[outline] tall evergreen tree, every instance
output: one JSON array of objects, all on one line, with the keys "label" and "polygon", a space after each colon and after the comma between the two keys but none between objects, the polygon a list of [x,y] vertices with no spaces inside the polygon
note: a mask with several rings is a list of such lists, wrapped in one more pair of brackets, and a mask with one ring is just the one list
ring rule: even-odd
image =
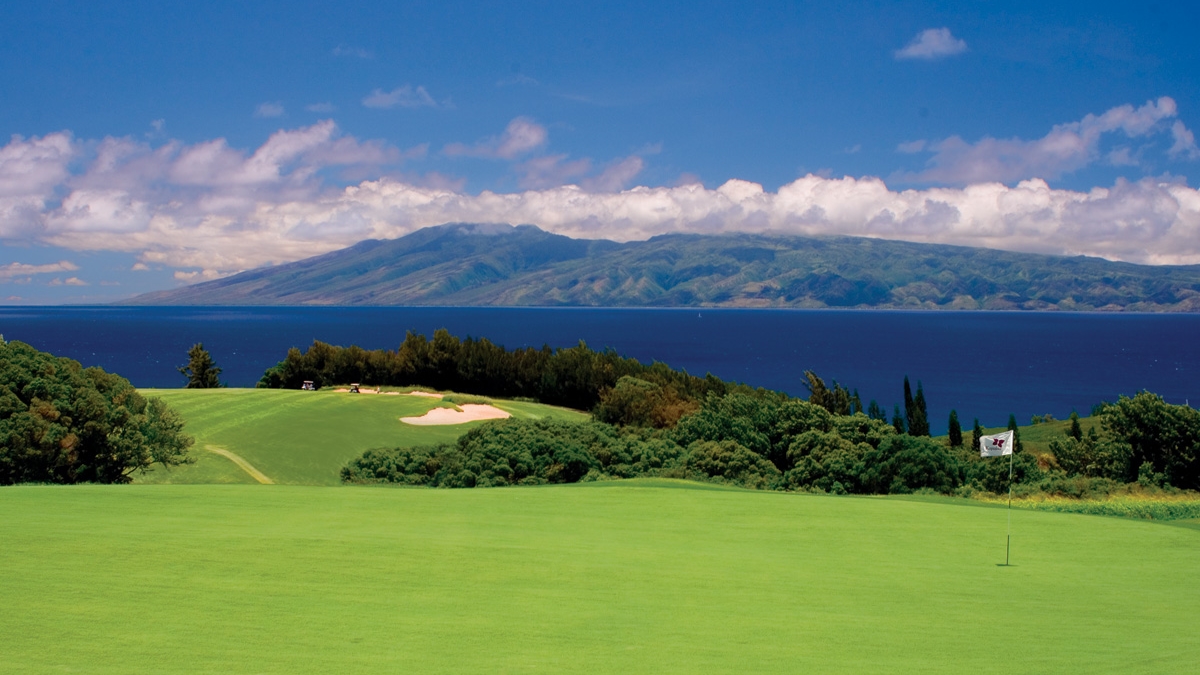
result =
[{"label": "tall evergreen tree", "polygon": [[876,400],[872,399],[867,408],[867,415],[870,419],[883,421],[887,422],[887,417],[886,413],[878,403]]},{"label": "tall evergreen tree", "polygon": [[916,409],[908,376],[905,375],[903,385],[903,395],[905,422],[905,428],[911,431],[913,425],[914,413]]},{"label": "tall evergreen tree", "polygon": [[913,401],[913,410],[909,422],[909,434],[913,436],[930,436],[928,416],[925,399],[922,386],[919,380],[917,387],[917,391]]},{"label": "tall evergreen tree", "polygon": [[1018,453],[1023,451],[1023,447],[1019,435],[1016,419],[1014,414],[1010,414],[1008,425],[1007,429],[1013,431],[1014,437],[1014,452]]},{"label": "tall evergreen tree", "polygon": [[978,418],[974,418],[973,434],[972,447],[974,451],[978,452],[983,434],[982,428]]},{"label": "tall evergreen tree", "polygon": [[952,409],[949,417],[948,430],[949,443],[951,447],[961,447],[963,443],[962,431],[956,410]]},{"label": "tall evergreen tree", "polygon": [[203,348],[202,343],[197,343],[188,350],[189,363],[185,366],[179,367],[178,371],[188,380],[185,388],[217,388],[222,386],[219,380],[220,368],[216,366],[209,352]]},{"label": "tall evergreen tree", "polygon": [[905,420],[900,411],[899,404],[894,407],[894,414],[892,420],[892,424],[894,429],[897,434],[902,434],[906,433],[906,427]]},{"label": "tall evergreen tree", "polygon": [[1082,441],[1082,431],[1080,426],[1078,413],[1073,410],[1070,416],[1071,425],[1068,433],[1070,437],[1078,441]]},{"label": "tall evergreen tree", "polygon": [[805,380],[803,384],[810,394],[807,402],[833,412],[836,404],[834,397],[834,392],[830,391],[822,379],[814,372],[810,370],[804,371]]},{"label": "tall evergreen tree", "polygon": [[855,414],[864,412],[864,410],[861,399],[857,390],[857,388],[855,388],[851,397],[850,404],[851,402],[851,408],[850,413]]}]

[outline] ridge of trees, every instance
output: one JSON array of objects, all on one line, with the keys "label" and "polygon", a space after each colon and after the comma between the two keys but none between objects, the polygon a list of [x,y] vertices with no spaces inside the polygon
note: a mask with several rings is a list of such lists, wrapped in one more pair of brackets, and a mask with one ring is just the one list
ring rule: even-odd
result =
[{"label": "ridge of trees", "polygon": [[0,336],[0,484],[32,482],[53,483],[128,483],[133,472],[144,471],[156,463],[169,466],[192,462],[188,450],[194,439],[182,433],[184,421],[160,399],[142,397],[127,379],[98,368],[84,368],[75,360],[54,356],[17,341],[6,342]]},{"label": "ridge of trees", "polygon": [[594,351],[583,342],[568,348],[520,348],[508,350],[485,339],[460,339],[443,328],[434,332],[432,340],[410,330],[397,350],[366,350],[356,346],[342,347],[316,341],[303,353],[295,347],[289,350],[284,360],[266,371],[257,386],[269,388],[298,388],[309,379],[319,388],[337,383],[357,382],[369,385],[422,386],[486,396],[532,399],[544,403],[589,411],[602,403],[604,419],[627,424],[649,423],[653,426],[669,426],[710,394],[723,395],[732,391],[753,391],[749,386],[723,381],[714,376],[697,377],[655,361],[648,366],[632,358],[621,357],[612,349]]}]

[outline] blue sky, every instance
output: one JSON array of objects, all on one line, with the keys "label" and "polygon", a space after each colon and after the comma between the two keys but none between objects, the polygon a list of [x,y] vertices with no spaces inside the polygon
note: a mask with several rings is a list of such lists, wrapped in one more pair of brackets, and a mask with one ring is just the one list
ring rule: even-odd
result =
[{"label": "blue sky", "polygon": [[42,3],[9,3],[0,9],[0,130],[13,138],[0,148],[0,303],[100,302],[332,250],[369,237],[396,237],[423,226],[454,220],[528,222],[573,236],[639,239],[667,232],[842,233],[1160,263],[1200,263],[1200,196],[1188,183],[1200,160],[1192,129],[1200,124],[1200,51],[1193,46],[1195,18],[1176,3],[441,3]]}]

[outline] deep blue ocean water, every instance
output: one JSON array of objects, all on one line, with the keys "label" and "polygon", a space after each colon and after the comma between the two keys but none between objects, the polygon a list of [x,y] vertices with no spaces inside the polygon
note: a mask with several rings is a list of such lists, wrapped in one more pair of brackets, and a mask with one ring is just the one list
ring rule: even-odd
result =
[{"label": "deep blue ocean water", "polygon": [[985,426],[1002,426],[1012,412],[1023,425],[1035,414],[1049,413],[1061,419],[1074,410],[1086,415],[1094,404],[1145,389],[1161,394],[1172,404],[1200,400],[1200,315],[873,311],[458,308],[320,308],[0,307],[0,335],[122,375],[141,387],[178,387],[185,382],[175,369],[186,362],[186,351],[193,343],[204,342],[230,386],[253,387],[265,369],[282,359],[290,346],[305,348],[315,339],[339,345],[357,344],[365,348],[397,348],[408,329],[428,335],[441,326],[460,336],[484,337],[507,347],[572,346],[582,339],[593,348],[612,347],[621,354],[645,361],[658,360],[700,376],[705,373],[804,396],[803,371],[809,369],[857,390],[865,403],[874,398],[889,411],[902,400],[903,376],[923,383],[934,433],[944,433],[950,408],[956,408],[965,427],[977,416]]}]

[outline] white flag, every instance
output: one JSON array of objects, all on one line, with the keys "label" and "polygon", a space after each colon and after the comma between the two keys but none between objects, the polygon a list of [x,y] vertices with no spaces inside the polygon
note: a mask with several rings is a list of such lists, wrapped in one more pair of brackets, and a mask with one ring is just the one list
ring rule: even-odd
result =
[{"label": "white flag", "polygon": [[991,457],[1009,455],[1013,454],[1014,436],[1014,432],[1010,430],[1003,433],[992,435],[985,435],[980,438],[980,451],[981,457]]}]

